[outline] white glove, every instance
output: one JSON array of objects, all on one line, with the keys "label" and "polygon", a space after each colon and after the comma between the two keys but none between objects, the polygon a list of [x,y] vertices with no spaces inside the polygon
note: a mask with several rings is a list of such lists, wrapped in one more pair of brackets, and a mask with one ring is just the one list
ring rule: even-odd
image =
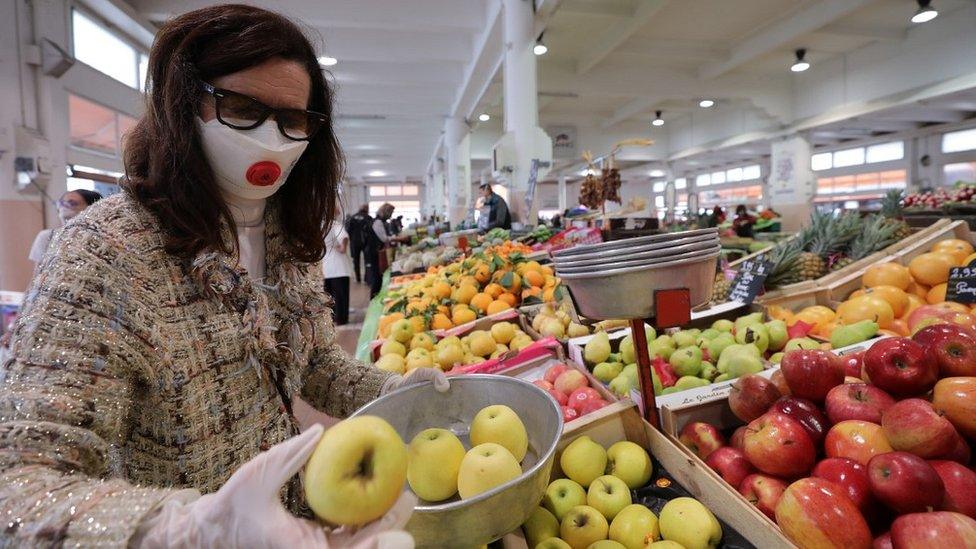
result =
[{"label": "white glove", "polygon": [[448,379],[442,370],[435,368],[417,368],[402,376],[393,375],[384,384],[381,390],[381,395],[386,394],[402,387],[432,381],[437,392],[445,392],[449,390],[450,386]]},{"label": "white glove", "polygon": [[414,544],[411,536],[402,530],[412,512],[417,500],[409,491],[405,491],[390,511],[382,518],[356,531],[346,528],[331,532],[316,522],[295,517],[286,510],[279,499],[280,488],[306,464],[324,431],[321,425],[315,425],[300,435],[278,444],[241,466],[221,489],[189,503],[185,503],[176,498],[166,502],[157,514],[145,520],[139,527],[132,545],[148,548],[190,547],[194,548],[241,547],[294,548],[371,548],[412,549]]}]

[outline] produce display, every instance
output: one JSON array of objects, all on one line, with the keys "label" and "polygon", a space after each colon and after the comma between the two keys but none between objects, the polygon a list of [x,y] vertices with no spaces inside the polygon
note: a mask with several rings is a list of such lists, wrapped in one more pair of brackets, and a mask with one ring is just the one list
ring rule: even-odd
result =
[{"label": "produce display", "polygon": [[903,202],[905,209],[912,210],[940,210],[945,207],[960,206],[976,206],[976,184],[959,181],[951,188],[940,188],[922,193],[912,193],[904,197]]},{"label": "produce display", "polygon": [[555,307],[550,304],[544,304],[536,311],[527,312],[526,314],[534,331],[545,337],[552,337],[562,340],[591,334],[591,327],[573,321],[569,310],[572,305],[564,303]]},{"label": "produce display", "polygon": [[723,538],[722,526],[711,511],[700,502],[690,497],[679,497],[669,500],[657,515],[649,508],[633,501],[632,492],[648,484],[655,470],[650,457],[642,447],[630,441],[618,441],[606,449],[585,435],[572,440],[559,457],[560,467],[565,477],[551,481],[541,504],[522,526],[528,546],[538,549],[569,548],[573,549],[604,548],[642,549],[647,547],[660,548],[702,548],[717,547]]},{"label": "produce display", "polygon": [[391,266],[391,270],[395,272],[408,273],[413,273],[433,267],[445,265],[454,261],[460,257],[462,253],[455,247],[437,246],[421,250],[416,250],[396,259]]},{"label": "produce display", "polygon": [[411,321],[407,319],[398,319],[390,326],[388,337],[379,348],[379,357],[374,364],[375,368],[399,374],[404,374],[417,368],[434,367],[447,371],[459,365],[477,364],[502,355],[512,350],[518,351],[533,343],[533,339],[512,322],[499,322],[493,325],[490,330],[475,330],[462,337],[450,336],[437,340],[432,333],[425,331],[415,331]]},{"label": "produce display", "polygon": [[566,423],[605,407],[610,403],[598,391],[590,386],[589,381],[585,375],[576,369],[564,364],[557,364],[548,368],[545,372],[543,378],[532,382],[547,392],[559,405],[563,414],[563,419]]},{"label": "produce display", "polygon": [[752,375],[737,380],[727,404],[744,424],[726,437],[718,426],[693,421],[683,427],[678,439],[755,506],[778,524],[786,536],[802,548],[830,546],[843,547],[968,547],[976,545],[976,473],[969,468],[976,431],[976,331],[960,324],[944,323],[922,327],[911,337],[892,337],[879,340],[857,357],[844,357],[818,349],[792,350],[783,356],[779,381]]}]

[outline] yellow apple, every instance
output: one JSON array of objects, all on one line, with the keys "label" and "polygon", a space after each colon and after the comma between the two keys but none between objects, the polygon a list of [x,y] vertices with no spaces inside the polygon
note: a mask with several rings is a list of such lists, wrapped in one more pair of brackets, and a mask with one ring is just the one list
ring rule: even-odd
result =
[{"label": "yellow apple", "polygon": [[609,532],[609,538],[621,543],[628,549],[644,549],[648,543],[657,540],[660,536],[657,518],[651,510],[640,504],[632,504],[622,509],[611,522]]},{"label": "yellow apple", "polygon": [[583,486],[588,487],[597,478],[603,475],[607,464],[607,454],[603,447],[596,443],[587,436],[580,436],[571,442],[563,451],[560,457],[560,465],[566,476]]},{"label": "yellow apple", "polygon": [[459,342],[455,344],[450,344],[438,347],[436,352],[435,361],[442,369],[446,371],[463,362],[464,358],[464,352]]},{"label": "yellow apple", "polygon": [[406,370],[406,363],[405,358],[397,354],[388,354],[380,357],[374,364],[375,367],[379,369],[397,374],[403,374]]},{"label": "yellow apple", "polygon": [[512,323],[506,322],[499,322],[491,327],[491,335],[495,342],[501,344],[508,344],[515,335],[515,327]]},{"label": "yellow apple", "polygon": [[462,499],[469,499],[518,477],[522,474],[522,470],[514,456],[502,446],[494,443],[485,443],[474,447],[468,451],[462,460],[458,475],[458,493]]},{"label": "yellow apple", "polygon": [[646,546],[647,549],[684,549],[684,546],[679,543],[669,540],[660,540]]},{"label": "yellow apple", "polygon": [[414,335],[410,342],[410,350],[421,348],[427,349],[429,351],[434,351],[435,345],[433,337],[428,332],[423,332]]},{"label": "yellow apple", "polygon": [[526,454],[528,445],[527,433],[523,423],[514,410],[504,405],[493,405],[484,408],[477,413],[470,426],[470,438],[472,446],[490,442],[498,444],[506,448],[520,463]]},{"label": "yellow apple", "polygon": [[616,541],[610,540],[600,540],[589,545],[587,549],[627,549],[624,545]]},{"label": "yellow apple", "polygon": [[403,490],[408,468],[408,456],[406,447],[396,431],[383,419],[372,416],[362,416],[342,421],[325,432],[318,443],[306,466],[304,486],[306,498],[311,509],[319,518],[331,524],[346,525],[361,525],[382,517],[394,504]]},{"label": "yellow apple", "polygon": [[469,347],[473,355],[482,357],[489,356],[496,348],[496,343],[491,334],[485,331],[478,330],[471,333],[469,337]]},{"label": "yellow apple", "polygon": [[408,372],[418,368],[431,368],[435,366],[433,357],[429,351],[423,348],[412,349],[407,355],[405,365],[407,373]]},{"label": "yellow apple", "polygon": [[653,466],[649,455],[641,446],[629,441],[620,441],[610,446],[607,450],[608,461],[607,468],[607,473],[617,477],[624,481],[630,489],[637,489],[646,485],[650,480],[653,473]]},{"label": "yellow apple", "polygon": [[687,497],[679,497],[668,502],[660,512],[659,521],[661,535],[664,539],[678,542],[687,549],[710,549],[718,546],[722,537],[722,530],[720,524],[710,510],[693,498]]},{"label": "yellow apple", "polygon": [[407,351],[403,344],[393,339],[388,339],[380,346],[380,355],[383,356],[390,354],[395,354],[402,357],[406,355]]},{"label": "yellow apple", "polygon": [[445,429],[431,428],[420,432],[414,437],[409,446],[409,464],[407,474],[408,483],[415,494],[423,500],[436,502],[451,498],[457,491],[457,478],[461,462],[466,452],[462,443],[454,434]]},{"label": "yellow apple", "polygon": [[560,526],[559,522],[554,515],[542,507],[537,507],[522,526],[525,537],[529,547],[535,547],[541,542],[552,537],[558,537]]},{"label": "yellow apple", "polygon": [[408,319],[400,319],[393,323],[390,328],[390,337],[395,340],[403,344],[410,342],[414,334],[413,326]]},{"label": "yellow apple", "polygon": [[586,549],[592,544],[598,541],[607,539],[609,526],[606,520],[600,512],[589,506],[584,505],[575,507],[564,517],[560,527],[560,538],[567,542],[572,549]]},{"label": "yellow apple", "polygon": [[572,549],[568,543],[557,537],[552,537],[542,541],[533,548],[535,549]]},{"label": "yellow apple", "polygon": [[632,503],[631,492],[623,480],[611,475],[604,475],[596,479],[590,484],[587,494],[587,505],[598,510],[608,521],[612,521],[619,512]]},{"label": "yellow apple", "polygon": [[556,479],[548,486],[543,498],[542,505],[548,510],[560,521],[564,518],[567,513],[573,508],[577,506],[586,504],[586,492],[579,484],[569,479]]}]

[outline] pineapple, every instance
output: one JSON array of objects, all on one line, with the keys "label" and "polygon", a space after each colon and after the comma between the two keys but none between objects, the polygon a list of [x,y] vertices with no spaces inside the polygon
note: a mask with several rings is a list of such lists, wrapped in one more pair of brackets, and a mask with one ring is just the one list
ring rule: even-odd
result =
[{"label": "pineapple", "polygon": [[898,234],[903,226],[901,222],[893,221],[879,215],[873,215],[866,218],[862,232],[855,238],[851,245],[851,257],[855,260],[861,259],[873,253],[881,250],[898,241]]},{"label": "pineapple", "polygon": [[899,219],[903,217],[904,213],[902,203],[904,196],[903,190],[889,190],[882,199],[881,215],[890,219]]},{"label": "pineapple", "polygon": [[848,256],[842,256],[834,260],[829,269],[832,272],[837,271],[846,267],[854,263],[854,259]]},{"label": "pineapple", "polygon": [[712,301],[716,303],[722,303],[727,301],[729,292],[730,292],[732,285],[732,281],[726,279],[726,277],[721,273],[717,273],[713,284]]},{"label": "pineapple", "polygon": [[772,250],[768,257],[773,265],[771,270],[765,281],[765,288],[771,289],[801,281],[799,265],[799,258],[801,251],[799,238],[794,238],[779,244]]},{"label": "pineapple", "polygon": [[826,265],[824,260],[820,255],[809,252],[801,252],[798,257],[796,267],[798,278],[802,281],[818,279],[826,273]]},{"label": "pineapple", "polygon": [[848,249],[850,243],[862,232],[863,224],[858,214],[846,214],[836,219],[830,218],[822,225],[814,236],[810,245],[806,250],[822,258],[827,259],[835,255],[843,253]]}]

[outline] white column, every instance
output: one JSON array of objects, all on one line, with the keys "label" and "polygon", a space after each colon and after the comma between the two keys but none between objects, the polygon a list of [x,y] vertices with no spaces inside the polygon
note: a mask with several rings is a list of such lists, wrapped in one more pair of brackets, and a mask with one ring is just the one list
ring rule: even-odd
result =
[{"label": "white column", "polygon": [[515,221],[535,224],[537,219],[537,208],[533,207],[533,212],[527,211],[525,200],[533,151],[534,130],[538,124],[536,59],[533,50],[536,38],[533,34],[533,14],[531,1],[521,0],[503,0],[505,53],[504,66],[504,123],[506,132],[514,133],[517,159],[514,171],[509,177],[509,207]]},{"label": "white column", "polygon": [[768,205],[782,215],[784,231],[797,231],[806,223],[813,208],[813,201],[816,191],[816,180],[811,168],[810,160],[812,148],[811,143],[801,136],[795,135],[772,143],[771,148],[770,173],[766,179],[768,183],[764,193],[764,201],[768,198]]},{"label": "white column", "polygon": [[445,136],[444,143],[447,154],[446,162],[448,217],[453,226],[463,220],[464,216],[465,187],[469,187],[468,176],[470,161],[469,148],[461,146],[467,137],[470,129],[463,117],[448,117],[445,122]]},{"label": "white column", "polygon": [[568,177],[564,175],[561,175],[558,180],[558,208],[560,216],[567,208],[567,187]]}]

